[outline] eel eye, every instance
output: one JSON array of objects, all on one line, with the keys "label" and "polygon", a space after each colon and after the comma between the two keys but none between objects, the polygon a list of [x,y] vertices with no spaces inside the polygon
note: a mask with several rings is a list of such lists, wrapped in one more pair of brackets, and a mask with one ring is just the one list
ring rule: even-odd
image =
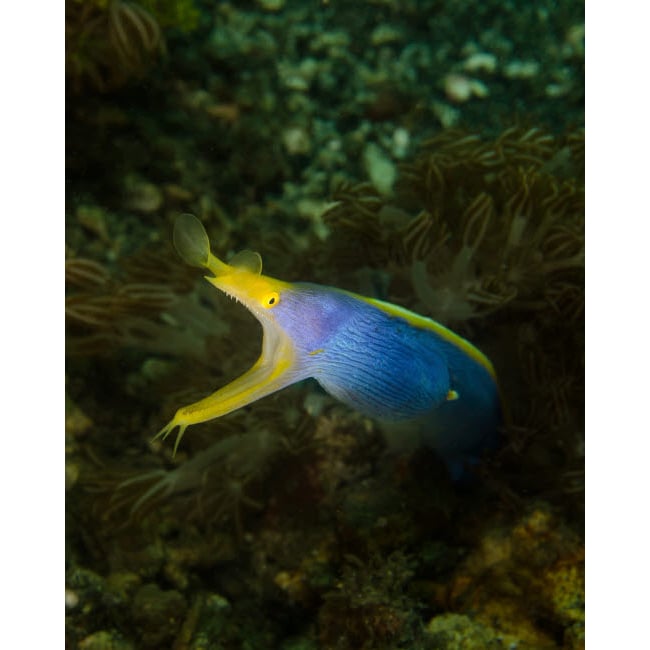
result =
[{"label": "eel eye", "polygon": [[272,308],[276,306],[279,302],[280,298],[278,292],[270,292],[265,298],[263,304],[265,308]]}]

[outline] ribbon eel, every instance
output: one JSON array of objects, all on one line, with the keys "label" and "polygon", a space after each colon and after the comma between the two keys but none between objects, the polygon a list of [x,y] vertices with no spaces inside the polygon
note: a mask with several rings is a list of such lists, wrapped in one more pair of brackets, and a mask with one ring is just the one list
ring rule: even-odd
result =
[{"label": "ribbon eel", "polygon": [[501,419],[500,397],[494,369],[490,361],[469,342],[435,321],[393,304],[324,285],[285,282],[263,275],[261,255],[244,250],[226,264],[212,254],[207,234],[201,222],[193,215],[185,214],[176,219],[173,238],[175,247],[186,263],[209,270],[207,280],[219,290],[242,303],[259,321],[264,329],[261,356],[249,371],[202,400],[179,409],[171,421],[155,436],[165,438],[178,427],[174,453],[188,426],[217,418],[304,379],[313,378],[331,395],[389,428],[417,434],[419,442],[432,448],[445,460],[452,474],[458,476],[463,463],[474,458],[486,447],[494,444]]}]

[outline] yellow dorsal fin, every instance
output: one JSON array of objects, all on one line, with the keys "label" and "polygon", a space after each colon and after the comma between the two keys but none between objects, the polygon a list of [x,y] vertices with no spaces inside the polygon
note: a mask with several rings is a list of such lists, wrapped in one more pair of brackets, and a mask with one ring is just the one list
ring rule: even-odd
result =
[{"label": "yellow dorsal fin", "polygon": [[238,253],[229,261],[229,265],[238,269],[243,269],[258,275],[261,274],[262,266],[262,259],[259,253],[248,250],[245,250]]}]

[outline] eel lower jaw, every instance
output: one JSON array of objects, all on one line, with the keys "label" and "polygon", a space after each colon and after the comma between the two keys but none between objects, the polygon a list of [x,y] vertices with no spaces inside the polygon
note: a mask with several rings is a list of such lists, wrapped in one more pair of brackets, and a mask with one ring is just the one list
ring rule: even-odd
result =
[{"label": "eel lower jaw", "polygon": [[254,365],[245,373],[207,397],[193,404],[180,408],[169,423],[158,432],[154,439],[160,438],[165,439],[175,428],[179,429],[174,447],[174,455],[187,426],[208,421],[220,417],[280,390],[307,377],[300,369],[292,342],[283,332],[274,330],[270,332],[265,328],[262,354]]}]

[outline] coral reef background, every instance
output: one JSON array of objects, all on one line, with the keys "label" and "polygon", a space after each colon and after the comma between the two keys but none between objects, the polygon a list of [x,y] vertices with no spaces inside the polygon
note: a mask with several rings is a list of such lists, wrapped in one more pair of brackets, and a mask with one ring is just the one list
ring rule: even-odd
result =
[{"label": "coral reef background", "polygon": [[[66,648],[182,649],[583,648],[584,631],[584,4],[571,2],[376,0],[349,2],[158,0],[66,0]],[[215,251],[223,257],[246,248],[259,251],[269,276],[333,285],[391,301],[447,324],[487,353],[497,369],[509,414],[500,448],[486,457],[466,484],[453,484],[434,455],[384,438],[376,424],[345,408],[308,381],[187,433],[175,458],[171,445],[150,440],[178,406],[203,397],[247,369],[258,355],[261,332],[251,315],[213,289],[177,257],[170,240],[174,217],[186,211],[203,220]]]}]

